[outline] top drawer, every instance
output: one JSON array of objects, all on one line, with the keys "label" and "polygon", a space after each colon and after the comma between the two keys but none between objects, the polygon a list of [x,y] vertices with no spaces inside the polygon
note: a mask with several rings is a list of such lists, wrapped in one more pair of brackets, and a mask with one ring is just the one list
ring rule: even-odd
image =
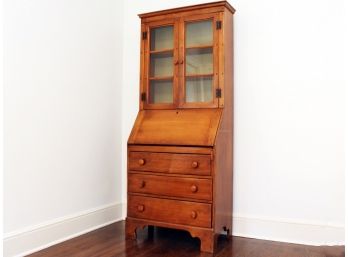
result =
[{"label": "top drawer", "polygon": [[128,169],[136,171],[146,171],[166,173],[188,174],[197,175],[211,175],[211,164],[210,155],[196,154],[186,154],[164,153],[142,152],[129,152],[129,158]]}]

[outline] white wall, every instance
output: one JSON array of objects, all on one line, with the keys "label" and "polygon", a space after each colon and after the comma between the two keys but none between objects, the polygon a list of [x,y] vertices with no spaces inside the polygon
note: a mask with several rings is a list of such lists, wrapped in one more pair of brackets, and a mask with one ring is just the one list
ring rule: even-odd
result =
[{"label": "white wall", "polygon": [[4,28],[5,98],[5,138],[4,209],[5,255],[9,256],[31,249],[35,244],[39,247],[54,240],[115,220],[121,213],[121,150],[122,44],[122,7],[122,2],[109,0],[102,1],[94,0],[6,0],[4,4],[5,24]]},{"label": "white wall", "polygon": [[[343,0],[276,1],[237,0],[230,2],[236,9],[235,20],[235,111],[234,178],[233,233],[237,235],[310,244],[335,244],[344,242],[344,117],[343,26]],[[138,110],[138,96],[140,21],[136,14],[145,12],[206,2],[201,0],[183,1],[161,1],[129,1],[125,2],[124,21],[124,48],[123,97],[123,127],[122,144],[123,152],[123,185],[126,180],[126,142]],[[124,188],[122,200],[126,201],[126,193]]]}]

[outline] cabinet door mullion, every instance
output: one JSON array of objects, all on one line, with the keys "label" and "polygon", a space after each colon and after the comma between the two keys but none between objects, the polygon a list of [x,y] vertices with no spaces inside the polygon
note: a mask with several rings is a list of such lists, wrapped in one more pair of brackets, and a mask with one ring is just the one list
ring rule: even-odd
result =
[{"label": "cabinet door mullion", "polygon": [[181,17],[179,21],[179,27],[178,25],[179,31],[179,66],[178,64],[179,72],[179,83],[178,87],[179,97],[178,102],[179,100],[178,106],[181,107],[183,106],[184,100],[184,94],[185,74],[185,70],[184,58],[185,60],[184,51],[184,41],[185,37],[184,30],[184,19]]},{"label": "cabinet door mullion", "polygon": [[179,19],[176,19],[174,25],[174,75],[173,79],[174,95],[174,107],[177,108],[179,104],[179,100],[180,81],[180,73],[181,73],[179,64],[181,59],[180,52],[180,23]]}]

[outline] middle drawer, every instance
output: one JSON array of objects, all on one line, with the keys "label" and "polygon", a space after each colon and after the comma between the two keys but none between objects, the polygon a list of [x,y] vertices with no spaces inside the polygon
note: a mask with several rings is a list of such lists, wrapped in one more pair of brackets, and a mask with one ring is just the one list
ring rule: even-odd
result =
[{"label": "middle drawer", "polygon": [[128,176],[128,192],[139,193],[173,197],[179,197],[195,199],[202,200],[212,200],[212,183],[211,179],[199,178],[187,178],[167,176],[151,175],[145,175],[141,174],[129,173]]},{"label": "middle drawer", "polygon": [[210,155],[200,154],[186,154],[168,153],[146,152],[134,152],[130,151],[128,158],[128,169],[132,171],[146,171],[164,173],[181,174],[204,175],[211,175],[211,164]]}]

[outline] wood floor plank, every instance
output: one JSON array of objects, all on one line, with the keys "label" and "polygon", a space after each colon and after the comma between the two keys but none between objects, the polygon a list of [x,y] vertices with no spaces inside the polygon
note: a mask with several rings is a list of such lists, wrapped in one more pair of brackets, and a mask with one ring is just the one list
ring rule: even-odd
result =
[{"label": "wood floor plank", "polygon": [[124,234],[125,228],[125,222],[121,221],[69,240],[32,254],[28,257],[134,257],[209,257],[213,256],[220,257],[345,257],[344,246],[309,246],[254,239],[249,238],[235,237],[228,239],[222,236],[218,240],[218,245],[214,255],[200,252],[200,243],[199,239],[191,237],[188,232],[182,231],[159,228],[155,228],[154,233],[149,233],[146,228],[138,232],[138,240],[125,240]]}]

